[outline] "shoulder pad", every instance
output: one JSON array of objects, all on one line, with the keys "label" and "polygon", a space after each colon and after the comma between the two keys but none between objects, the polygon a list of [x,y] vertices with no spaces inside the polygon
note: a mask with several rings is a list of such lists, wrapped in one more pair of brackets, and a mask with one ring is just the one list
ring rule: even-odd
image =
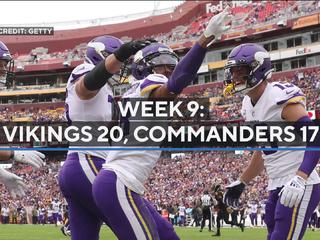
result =
[{"label": "shoulder pad", "polygon": [[305,105],[306,99],[305,95],[304,94],[299,87],[296,86],[290,83],[285,83],[275,82],[273,83],[272,84],[273,88],[276,89],[276,97],[275,95],[276,104],[279,105],[294,103],[300,103],[304,105]]},{"label": "shoulder pad", "polygon": [[75,68],[74,68],[69,78],[70,83],[74,83],[77,80],[82,76],[91,71],[95,66],[92,64],[84,63],[79,65]]},{"label": "shoulder pad", "polygon": [[167,83],[168,79],[166,76],[159,74],[150,74],[149,76],[142,80],[141,79],[140,86],[140,95],[143,96],[144,96],[151,93],[151,91]]}]

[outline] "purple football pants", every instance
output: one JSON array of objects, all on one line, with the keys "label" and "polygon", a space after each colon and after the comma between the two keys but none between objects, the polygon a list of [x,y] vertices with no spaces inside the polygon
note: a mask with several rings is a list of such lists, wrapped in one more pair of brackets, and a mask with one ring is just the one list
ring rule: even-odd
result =
[{"label": "purple football pants", "polygon": [[93,186],[93,194],[96,204],[108,221],[110,227],[119,240],[175,240],[179,238],[174,231],[173,226],[158,213],[155,208],[140,195],[132,191],[128,188],[118,179],[116,174],[112,171],[106,170],[101,170],[95,180]]},{"label": "purple football pants", "polygon": [[257,213],[252,213],[249,215],[251,222],[252,226],[257,226]]},{"label": "purple football pants", "polygon": [[59,174],[59,182],[60,188],[69,205],[69,219],[72,231],[72,240],[98,240],[100,230],[103,220],[103,218],[94,202],[92,195],[92,184],[94,179],[105,160],[97,157],[79,153],[68,154],[67,158]]},{"label": "purple football pants", "polygon": [[[72,240],[98,240],[101,226],[103,221],[109,226],[108,220],[100,212],[93,199],[92,192],[92,184],[97,174],[100,170],[105,160],[100,158],[78,153],[72,153],[67,156],[67,159],[59,173],[59,182],[60,188],[68,203],[69,209],[69,220],[72,231]],[[172,226],[169,222],[162,218],[160,214],[155,209],[152,204],[144,200],[144,202],[156,223],[158,229],[161,229],[160,240],[171,240],[179,239],[178,237],[174,238],[175,234]],[[106,193],[109,197],[111,194]]]},{"label": "purple football pants", "polygon": [[274,190],[270,191],[269,197],[266,205],[266,209],[265,220],[268,230],[268,240],[298,240],[302,239],[306,229],[308,222],[312,215],[320,200],[320,184],[313,185],[307,185],[303,198],[301,202],[298,207],[294,207],[292,208],[286,207],[280,203],[280,198],[278,195],[281,189],[281,188]]}]

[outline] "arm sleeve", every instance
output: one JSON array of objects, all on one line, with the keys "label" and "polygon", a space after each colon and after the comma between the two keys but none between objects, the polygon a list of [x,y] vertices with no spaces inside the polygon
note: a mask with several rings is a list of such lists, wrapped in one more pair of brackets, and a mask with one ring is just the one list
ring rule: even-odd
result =
[{"label": "arm sleeve", "polygon": [[169,80],[167,85],[170,92],[177,94],[181,93],[183,89],[187,86],[192,82],[193,82],[196,77],[198,71],[204,59],[206,52],[207,48],[202,48],[197,42],[189,51],[185,56],[178,64],[175,68]]},{"label": "arm sleeve", "polygon": [[[316,167],[320,157],[320,151],[316,151],[308,150],[309,151],[305,151],[304,157],[302,162],[299,168],[299,170],[303,172],[309,176],[315,168]],[[314,122],[310,120],[308,116],[305,116],[301,118],[295,123],[295,129],[299,129],[303,126],[317,126]],[[308,141],[307,146],[307,148],[319,148],[320,146],[320,134],[319,132],[312,143]]]}]

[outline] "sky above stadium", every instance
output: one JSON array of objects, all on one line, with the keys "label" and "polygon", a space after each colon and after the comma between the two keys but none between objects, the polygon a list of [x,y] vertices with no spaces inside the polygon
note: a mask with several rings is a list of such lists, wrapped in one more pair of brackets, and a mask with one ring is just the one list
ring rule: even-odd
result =
[{"label": "sky above stadium", "polygon": [[99,18],[107,18],[117,16],[122,16],[130,14],[134,14],[148,11],[152,12],[155,8],[159,9],[163,9],[176,6],[182,3],[184,1],[1,1],[1,12],[0,25],[2,26],[16,24],[47,23],[60,22],[78,20],[83,20]]}]

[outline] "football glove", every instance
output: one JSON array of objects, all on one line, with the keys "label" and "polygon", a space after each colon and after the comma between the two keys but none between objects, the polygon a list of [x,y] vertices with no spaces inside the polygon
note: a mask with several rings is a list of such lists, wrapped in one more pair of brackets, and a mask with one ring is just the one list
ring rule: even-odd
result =
[{"label": "football glove", "polygon": [[135,54],[140,50],[154,42],[156,42],[156,41],[152,39],[148,39],[146,40],[136,40],[129,42],[125,43],[117,50],[114,53],[115,56],[118,61],[123,62],[130,58],[131,56]]},{"label": "football glove", "polygon": [[5,170],[0,168],[0,182],[2,182],[5,186],[13,198],[20,197],[24,196],[27,189],[27,187],[24,183],[21,177],[18,176]]},{"label": "football glove", "polygon": [[296,175],[296,176],[287,183],[282,189],[279,194],[280,198],[280,203],[287,207],[292,208],[293,206],[297,207],[300,203],[305,192],[306,180],[301,177]]},{"label": "football glove", "polygon": [[208,38],[214,35],[215,37],[215,41],[220,39],[222,34],[228,29],[231,27],[227,25],[231,20],[232,19],[232,15],[229,12],[229,7],[226,7],[222,12],[212,17],[209,22],[203,34],[204,34],[205,37]]},{"label": "football glove", "polygon": [[36,151],[21,151],[17,150],[19,151],[14,151],[13,160],[14,161],[22,163],[31,165],[32,167],[39,168],[45,165],[44,161],[43,160],[45,157],[45,155],[40,152]]},{"label": "football glove", "polygon": [[240,203],[239,202],[240,197],[245,188],[245,184],[239,180],[237,180],[226,187],[227,190],[226,191],[223,196],[223,201],[225,204],[234,208],[238,208]]}]

